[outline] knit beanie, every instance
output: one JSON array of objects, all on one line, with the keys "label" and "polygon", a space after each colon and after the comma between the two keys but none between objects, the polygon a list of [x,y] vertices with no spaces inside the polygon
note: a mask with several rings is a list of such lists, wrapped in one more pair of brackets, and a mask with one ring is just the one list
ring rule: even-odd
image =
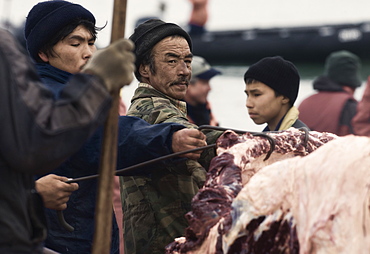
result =
[{"label": "knit beanie", "polygon": [[80,5],[71,3],[71,2],[60,0],[54,0],[52,1],[46,1],[36,4],[30,11],[27,17],[25,27],[25,37],[28,51],[33,59],[37,59],[39,50],[54,36],[65,26],[76,19],[85,19],[91,21],[95,26],[95,19],[92,13]]},{"label": "knit beanie", "polygon": [[290,104],[293,105],[297,98],[299,89],[300,77],[298,72],[295,66],[290,62],[286,60],[279,56],[273,57],[267,57],[262,59],[256,63],[250,66],[244,75],[244,82],[248,79],[252,79],[263,83],[268,86],[274,90],[278,93],[287,97],[290,99]]},{"label": "knit beanie", "polygon": [[358,56],[348,51],[343,50],[341,51],[333,52],[326,59],[324,75],[330,79],[342,85],[350,86],[356,88],[362,85],[360,72],[361,66],[361,62]]},{"label": "knit beanie", "polygon": [[135,74],[137,78],[137,74],[139,67],[142,62],[144,55],[150,51],[155,45],[163,39],[170,36],[175,35],[179,35],[185,38],[189,45],[191,51],[192,49],[192,42],[190,37],[188,33],[176,24],[171,23],[167,23],[161,20],[157,19],[150,19],[141,24],[135,28],[134,33],[128,38],[133,41],[135,45],[134,53],[136,57],[135,66],[136,64],[136,70]]}]

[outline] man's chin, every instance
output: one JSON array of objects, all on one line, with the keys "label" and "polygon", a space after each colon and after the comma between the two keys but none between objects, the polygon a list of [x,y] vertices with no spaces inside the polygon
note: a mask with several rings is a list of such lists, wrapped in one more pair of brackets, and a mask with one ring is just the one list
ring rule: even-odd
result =
[{"label": "man's chin", "polygon": [[254,123],[258,125],[261,125],[265,123],[265,122],[260,120],[251,118]]},{"label": "man's chin", "polygon": [[184,93],[175,93],[171,95],[170,96],[175,99],[180,100],[185,100],[185,96],[186,92]]}]

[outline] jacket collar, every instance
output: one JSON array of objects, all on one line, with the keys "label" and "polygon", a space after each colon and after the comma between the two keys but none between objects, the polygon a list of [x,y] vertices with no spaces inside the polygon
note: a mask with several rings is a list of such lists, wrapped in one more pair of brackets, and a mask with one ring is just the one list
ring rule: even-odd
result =
[{"label": "jacket collar", "polygon": [[[148,88],[150,91],[150,93],[158,96],[167,98],[167,99],[181,111],[185,114],[187,114],[186,102],[184,101],[178,100],[168,96],[154,88],[154,87],[147,83],[139,83],[138,87],[141,88]],[[136,97],[132,98],[135,99],[142,97],[146,97],[148,95],[144,93],[134,96]]]}]

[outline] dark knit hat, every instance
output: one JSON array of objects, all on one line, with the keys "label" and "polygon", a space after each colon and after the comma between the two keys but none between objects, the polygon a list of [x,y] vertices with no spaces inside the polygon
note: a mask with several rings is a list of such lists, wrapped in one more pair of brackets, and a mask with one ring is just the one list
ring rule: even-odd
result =
[{"label": "dark knit hat", "polygon": [[38,53],[45,43],[49,41],[54,36],[65,26],[76,19],[85,19],[91,21],[95,26],[95,19],[92,13],[80,5],[71,3],[71,2],[60,0],[55,0],[51,1],[46,1],[36,4],[30,11],[27,17],[25,28],[25,37],[27,44],[27,48],[32,58],[37,59]]},{"label": "dark knit hat", "polygon": [[290,62],[286,60],[279,56],[273,57],[267,57],[250,66],[246,72],[244,76],[244,82],[248,79],[252,79],[263,83],[268,86],[274,90],[278,93],[287,97],[290,99],[290,104],[293,105],[297,98],[299,89],[300,77],[298,72],[295,66]]},{"label": "dark knit hat", "polygon": [[361,66],[361,62],[358,56],[348,51],[343,50],[341,51],[333,52],[326,59],[324,75],[341,85],[351,86],[355,88],[360,87],[362,83],[361,78],[360,72]]},{"label": "dark knit hat", "polygon": [[134,42],[135,46],[134,52],[136,56],[136,61],[135,63],[137,72],[145,54],[149,51],[159,42],[163,39],[170,36],[175,35],[179,35],[185,38],[189,45],[191,51],[192,49],[192,42],[190,37],[188,33],[179,26],[175,24],[171,23],[167,23],[161,20],[157,19],[150,19],[141,24],[135,28],[134,33],[128,38]]}]

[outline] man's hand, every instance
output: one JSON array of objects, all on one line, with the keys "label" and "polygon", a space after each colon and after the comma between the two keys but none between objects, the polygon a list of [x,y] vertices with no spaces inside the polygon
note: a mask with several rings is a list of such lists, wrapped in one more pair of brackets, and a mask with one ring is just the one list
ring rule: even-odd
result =
[{"label": "man's hand", "polygon": [[69,179],[66,177],[58,176],[53,174],[49,174],[41,178],[36,181],[36,189],[43,199],[45,207],[50,209],[59,210],[63,210],[67,208],[67,203],[72,192],[78,189],[79,187],[77,183],[64,183]]},{"label": "man's hand", "polygon": [[[172,149],[174,153],[193,149],[205,146],[207,145],[206,141],[206,137],[201,131],[194,129],[186,129],[186,128],[178,131],[173,134],[172,141]],[[196,151],[198,152],[188,153],[180,156],[180,157],[184,157],[195,160],[199,159],[202,152],[203,151]]]},{"label": "man's hand", "polygon": [[120,39],[104,49],[98,50],[83,68],[82,72],[90,74],[96,75],[103,79],[108,91],[119,91],[123,86],[128,85],[132,82],[133,78],[133,72],[135,71],[135,67],[134,63],[135,59],[135,55],[133,53],[134,46],[133,42],[127,39]]}]

